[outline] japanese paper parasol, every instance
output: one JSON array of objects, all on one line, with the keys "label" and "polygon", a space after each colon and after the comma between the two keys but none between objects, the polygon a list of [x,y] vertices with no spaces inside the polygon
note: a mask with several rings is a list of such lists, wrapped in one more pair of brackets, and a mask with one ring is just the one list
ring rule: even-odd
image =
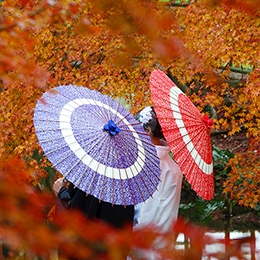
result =
[{"label": "japanese paper parasol", "polygon": [[209,201],[214,195],[214,186],[213,163],[212,148],[210,136],[210,128],[214,122],[206,116],[203,116],[190,100],[173,82],[165,73],[159,70],[154,70],[150,76],[150,88],[153,105],[164,135],[169,147],[172,152],[175,159],[182,171],[186,179],[190,184],[192,189],[202,198]]},{"label": "japanese paper parasol", "polygon": [[37,103],[34,112],[34,124],[37,137],[46,156],[53,165],[63,176],[67,180],[83,191],[103,201],[118,205],[134,205],[148,199],[154,193],[159,182],[160,170],[160,163],[155,148],[139,122],[125,108],[110,97],[84,87],[69,85],[63,85],[44,93],[42,97]]}]

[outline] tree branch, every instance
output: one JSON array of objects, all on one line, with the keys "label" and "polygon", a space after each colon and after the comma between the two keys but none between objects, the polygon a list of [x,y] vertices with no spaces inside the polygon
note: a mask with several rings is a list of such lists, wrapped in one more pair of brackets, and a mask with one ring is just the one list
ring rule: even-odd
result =
[{"label": "tree branch", "polygon": [[[28,15],[28,18],[31,18],[45,11],[46,9],[47,8],[43,7],[39,9],[34,11]],[[10,25],[0,27],[0,32],[8,30],[13,28],[17,26],[18,26],[18,22],[16,22]]]}]

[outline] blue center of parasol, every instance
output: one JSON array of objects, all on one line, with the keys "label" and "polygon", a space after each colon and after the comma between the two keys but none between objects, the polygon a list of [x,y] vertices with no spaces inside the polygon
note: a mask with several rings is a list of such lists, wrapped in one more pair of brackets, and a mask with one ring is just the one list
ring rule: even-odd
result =
[{"label": "blue center of parasol", "polygon": [[107,125],[106,123],[103,128],[106,132],[107,130],[111,136],[114,136],[121,131],[120,128],[118,128],[116,124],[115,124],[113,120],[109,120]]}]

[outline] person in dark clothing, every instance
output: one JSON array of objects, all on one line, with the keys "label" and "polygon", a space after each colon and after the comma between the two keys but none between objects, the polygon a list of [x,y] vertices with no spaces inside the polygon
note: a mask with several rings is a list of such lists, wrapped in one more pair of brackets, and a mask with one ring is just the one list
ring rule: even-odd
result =
[{"label": "person in dark clothing", "polygon": [[[86,218],[91,219],[97,219],[106,222],[114,227],[119,229],[126,225],[132,226],[134,217],[134,205],[125,206],[121,205],[113,205],[110,203],[102,201],[91,195],[90,194],[86,195],[86,193],[76,187],[71,183],[67,184],[63,179],[64,178],[60,178],[55,181],[53,185],[53,189],[57,196],[58,200],[58,207],[66,210],[75,209],[82,211]],[[72,257],[67,260],[85,260]],[[122,259],[126,259],[128,252],[122,253],[125,254]],[[102,252],[103,255],[106,252]],[[130,244],[129,247],[130,250]]]},{"label": "person in dark clothing", "polygon": [[122,228],[126,224],[132,224],[134,216],[134,205],[127,206],[119,205],[113,205],[107,202],[101,201],[90,194],[86,196],[86,193],[82,191],[76,187],[71,183],[66,188],[66,184],[63,180],[63,178],[60,178],[54,183],[53,188],[57,195],[58,199],[63,207],[67,209],[73,208],[81,210],[87,218],[92,219],[99,219],[104,221],[117,228]]}]

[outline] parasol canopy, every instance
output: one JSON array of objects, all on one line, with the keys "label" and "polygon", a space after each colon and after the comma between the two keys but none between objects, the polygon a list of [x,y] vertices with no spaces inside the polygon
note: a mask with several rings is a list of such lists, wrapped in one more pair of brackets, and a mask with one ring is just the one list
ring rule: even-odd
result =
[{"label": "parasol canopy", "polygon": [[134,205],[146,200],[154,193],[159,182],[160,170],[160,163],[155,148],[151,142],[150,137],[146,134],[141,125],[124,107],[110,97],[90,89],[73,85],[64,85],[55,88],[43,94],[42,98],[38,101],[34,111],[34,124],[37,137],[44,153],[52,164],[63,176],[67,180],[83,191],[103,201],[118,205]]},{"label": "parasol canopy", "polygon": [[214,186],[213,163],[212,148],[210,136],[210,128],[213,124],[213,121],[206,115],[203,116],[189,99],[173,82],[165,73],[159,70],[154,70],[150,76],[150,86],[151,96],[156,113],[164,135],[176,161],[181,169],[186,179],[190,184],[192,189],[202,198],[209,201],[214,195]]}]

